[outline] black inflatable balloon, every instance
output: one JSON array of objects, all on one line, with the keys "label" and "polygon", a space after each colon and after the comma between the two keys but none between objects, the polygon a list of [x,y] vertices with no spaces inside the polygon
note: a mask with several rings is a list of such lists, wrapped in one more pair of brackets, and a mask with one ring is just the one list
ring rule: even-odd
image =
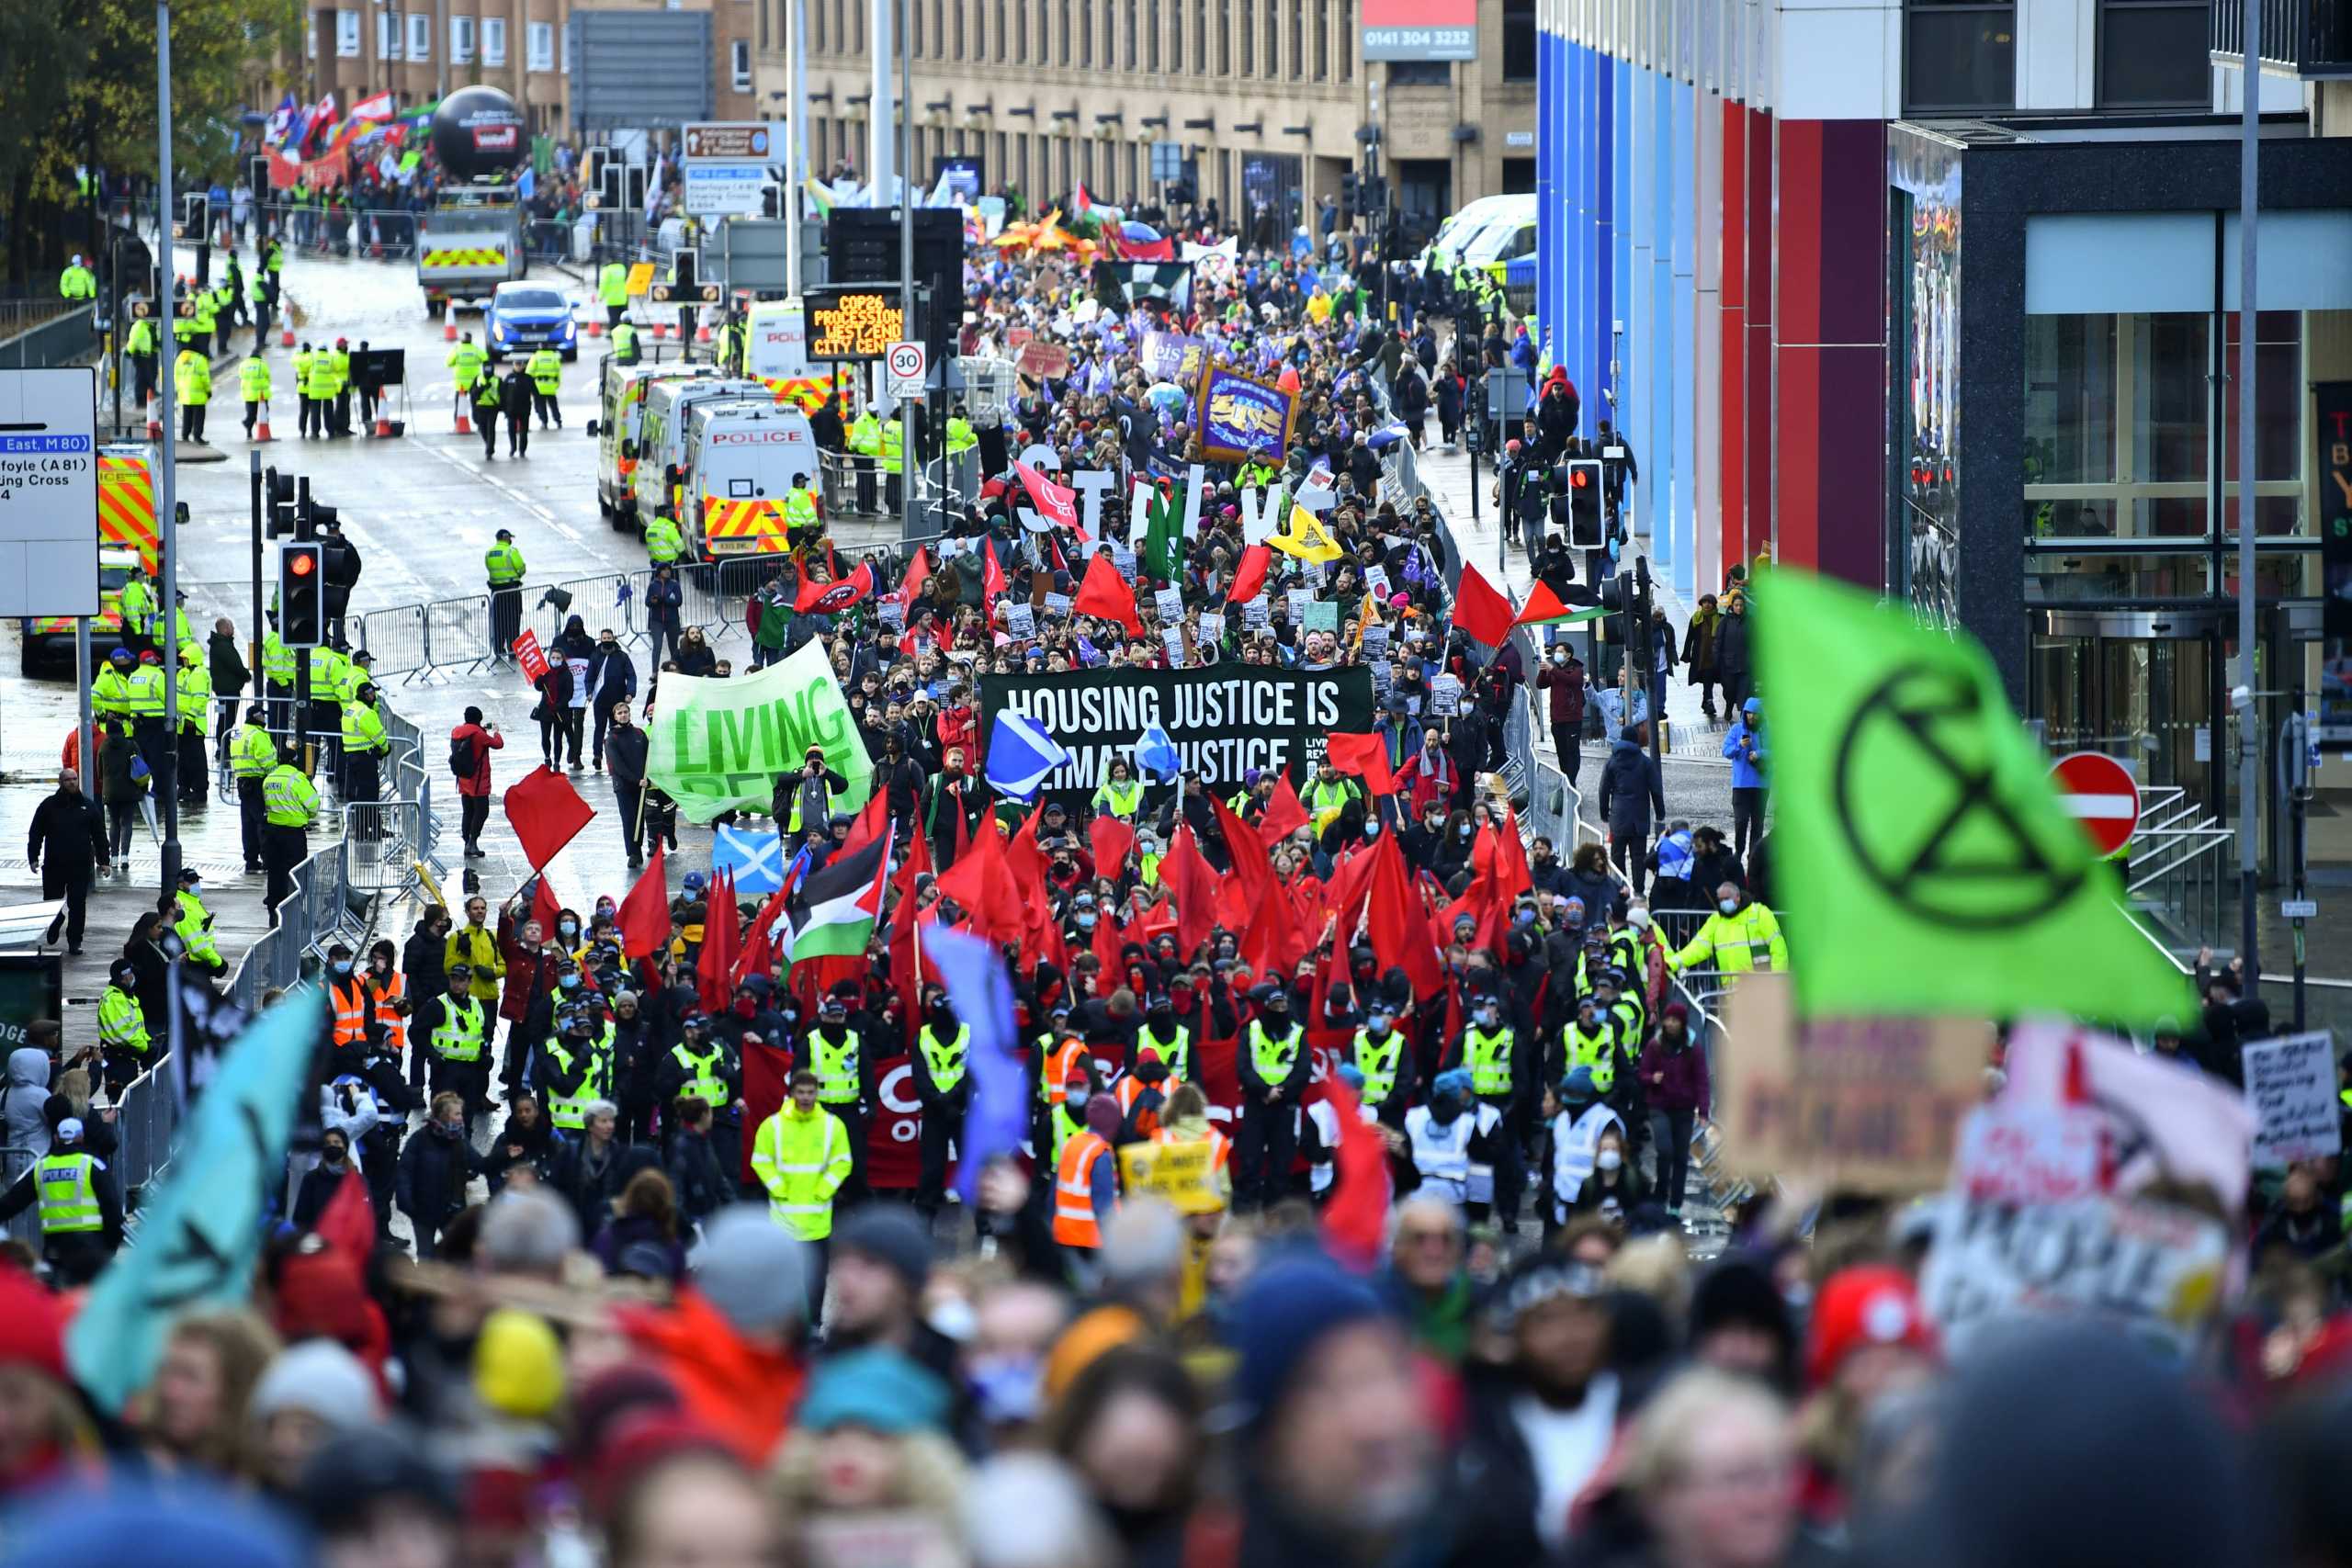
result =
[{"label": "black inflatable balloon", "polygon": [[431,140],[435,157],[450,176],[460,181],[480,180],[521,163],[529,152],[527,125],[509,95],[493,87],[476,85],[460,89],[441,101],[431,119]]}]

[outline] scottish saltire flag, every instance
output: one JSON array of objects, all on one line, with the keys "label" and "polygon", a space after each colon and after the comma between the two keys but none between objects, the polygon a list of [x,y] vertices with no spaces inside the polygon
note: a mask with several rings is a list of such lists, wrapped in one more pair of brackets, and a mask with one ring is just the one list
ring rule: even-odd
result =
[{"label": "scottish saltire flag", "polygon": [[722,826],[717,829],[712,853],[713,873],[723,869],[731,872],[738,893],[772,894],[784,886],[786,863],[782,832]]},{"label": "scottish saltire flag", "polygon": [[1071,755],[1035,719],[1012,712],[1000,712],[995,716],[987,750],[986,782],[1000,793],[1023,801],[1032,797],[1048,775],[1069,761]]},{"label": "scottish saltire flag", "polygon": [[526,169],[514,184],[514,191],[518,199],[529,200],[534,197],[536,190],[536,170]]},{"label": "scottish saltire flag", "polygon": [[1181,770],[1181,759],[1172,738],[1163,725],[1155,723],[1143,732],[1132,748],[1134,759],[1139,771],[1160,779],[1173,778]]}]

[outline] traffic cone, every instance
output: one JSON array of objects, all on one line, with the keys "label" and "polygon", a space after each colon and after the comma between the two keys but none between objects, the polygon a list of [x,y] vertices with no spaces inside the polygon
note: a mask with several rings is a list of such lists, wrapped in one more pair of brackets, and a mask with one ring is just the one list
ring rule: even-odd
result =
[{"label": "traffic cone", "polygon": [[374,423],[374,435],[379,438],[390,438],[393,434],[392,423],[389,417],[379,412]]},{"label": "traffic cone", "polygon": [[696,342],[707,344],[712,340],[712,330],[707,326],[702,326],[697,330]]},{"label": "traffic cone", "polygon": [[460,435],[470,435],[474,434],[468,412],[461,406],[456,416],[456,433]]},{"label": "traffic cone", "polygon": [[280,347],[290,348],[296,345],[296,336],[294,331],[289,327],[281,329],[280,339]]},{"label": "traffic cone", "polygon": [[250,439],[255,444],[271,443],[274,438],[268,420],[265,417],[257,421],[256,433]]},{"label": "traffic cone", "polygon": [[658,340],[666,341],[671,333],[671,329],[667,324],[656,323],[651,329],[654,337]]},{"label": "traffic cone", "polygon": [[146,439],[152,442],[160,441],[162,437],[162,429],[158,414],[158,405],[155,398],[152,393],[145,403]]},{"label": "traffic cone", "polygon": [[445,321],[444,341],[455,343],[458,339],[458,333],[455,321]]},{"label": "traffic cone", "polygon": [[604,333],[603,323],[592,319],[585,323],[586,334],[591,337],[601,337]]}]

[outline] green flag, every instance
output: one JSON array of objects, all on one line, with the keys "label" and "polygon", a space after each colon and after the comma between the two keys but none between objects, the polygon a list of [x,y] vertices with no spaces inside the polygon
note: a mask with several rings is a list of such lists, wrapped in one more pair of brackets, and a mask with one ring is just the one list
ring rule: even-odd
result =
[{"label": "green flag", "polygon": [[872,764],[821,644],[812,639],[781,662],[746,676],[723,679],[690,677],[670,672],[662,680],[659,707],[650,725],[648,776],[673,797],[690,821],[707,822],[727,809],[767,811],[779,775],[800,771],[809,746],[822,747],[827,764],[847,781],[847,791],[835,793],[832,805],[837,811],[855,811],[871,796]]},{"label": "green flag", "polygon": [[1163,483],[1153,486],[1153,496],[1147,508],[1148,527],[1141,554],[1142,565],[1148,575],[1173,583],[1182,572],[1182,527],[1184,506],[1170,484]]},{"label": "green flag", "polygon": [[2188,1011],[2191,1001],[2180,976],[2120,912],[2121,885],[2078,823],[2064,813],[2048,775],[2049,760],[2011,712],[1988,659],[1973,639],[1935,632],[1850,589],[1796,571],[1777,571],[1756,621],[1760,683],[1771,744],[1774,878],[1785,906],[1799,1010],[1808,1016],[2069,1013],[2132,1024]]}]

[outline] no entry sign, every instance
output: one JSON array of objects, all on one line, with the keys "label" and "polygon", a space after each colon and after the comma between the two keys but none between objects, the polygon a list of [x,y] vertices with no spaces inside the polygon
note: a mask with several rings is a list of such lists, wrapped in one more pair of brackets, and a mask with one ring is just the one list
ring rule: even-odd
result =
[{"label": "no entry sign", "polygon": [[2100,753],[2081,750],[2057,760],[2051,771],[2064,809],[2081,823],[2102,856],[2114,854],[2130,840],[2140,818],[2141,802],[2138,785],[2128,769],[2115,759]]}]

